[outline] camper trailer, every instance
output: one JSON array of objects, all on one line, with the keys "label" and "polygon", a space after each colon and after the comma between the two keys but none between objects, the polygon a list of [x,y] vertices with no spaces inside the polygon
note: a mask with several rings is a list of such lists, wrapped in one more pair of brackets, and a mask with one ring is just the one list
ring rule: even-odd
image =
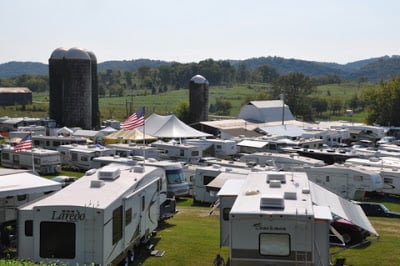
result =
[{"label": "camper trailer", "polygon": [[25,170],[4,169],[0,169],[0,227],[1,243],[0,247],[4,248],[11,244],[10,240],[10,236],[15,234],[17,214],[17,208],[22,205],[49,194],[50,193],[61,189],[61,184],[57,182],[46,179],[33,174]]},{"label": "camper trailer", "polygon": [[69,136],[63,137],[65,136],[48,136],[38,135],[34,135],[33,134],[32,139],[33,146],[38,147],[45,148],[43,149],[57,150],[57,148],[61,145],[67,145],[72,144],[85,145],[88,143],[87,139],[78,137]]},{"label": "camper trailer", "polygon": [[383,188],[383,181],[379,171],[370,171],[364,167],[335,164],[319,167],[302,167],[297,170],[307,172],[309,180],[342,197],[348,199],[355,199],[359,200],[364,199],[366,192],[372,192],[377,191]]},{"label": "camper trailer", "polygon": [[136,166],[124,166],[120,164],[112,164],[97,170],[88,171],[87,174],[63,189],[41,200],[20,207],[18,211],[18,258],[27,259],[37,262],[55,262],[70,265],[114,265],[125,260],[133,261],[135,249],[141,242],[150,238],[153,232],[157,227],[166,202],[166,188],[165,173],[163,169],[149,166],[144,167]]},{"label": "camper trailer", "polygon": [[94,168],[98,168],[102,167],[111,163],[117,163],[129,165],[147,165],[152,166],[159,167],[165,170],[166,174],[167,186],[167,197],[176,197],[185,196],[189,195],[189,185],[186,180],[182,165],[180,162],[166,161],[159,161],[155,159],[151,158],[144,160],[135,160],[134,157],[121,157],[117,155],[112,156],[103,156],[97,157],[93,159],[93,164]]},{"label": "camper trailer", "polygon": [[138,156],[149,158],[159,159],[160,150],[158,148],[149,146],[147,145],[139,145],[135,143],[115,143],[113,144],[108,144],[107,143],[106,148],[114,149],[115,150],[117,155],[121,157]]},{"label": "camper trailer", "polygon": [[115,149],[105,148],[104,146],[92,144],[86,145],[71,144],[69,145],[60,145],[57,149],[60,154],[62,163],[76,169],[81,170],[88,170],[94,167],[93,163],[93,159],[100,156],[111,156],[115,154]]},{"label": "camper trailer", "polygon": [[186,162],[191,163],[197,163],[202,157],[203,151],[201,147],[193,145],[176,143],[177,142],[172,142],[172,143],[160,141],[152,142],[151,146],[160,149],[160,159],[167,160],[174,160]]},{"label": "camper trailer", "polygon": [[3,149],[1,152],[1,164],[3,167],[20,169],[32,169],[33,171],[43,175],[54,174],[61,172],[61,164],[60,153],[56,151],[52,150],[44,149],[40,149],[34,148],[34,149],[17,152],[13,149]]},{"label": "camper trailer", "polygon": [[183,143],[201,147],[203,151],[203,154],[207,154],[207,156],[213,156],[218,157],[231,156],[235,155],[238,151],[238,149],[235,140],[213,139],[199,138],[201,139],[185,139]]},{"label": "camper trailer", "polygon": [[264,153],[260,152],[258,153],[246,154],[240,157],[240,161],[250,164],[274,166],[278,169],[285,171],[288,171],[294,168],[304,166],[317,166],[315,167],[326,165],[323,161],[302,156],[292,153],[288,154],[282,153]]},{"label": "camper trailer", "polygon": [[239,175],[245,177],[251,170],[250,168],[244,169],[246,168],[235,168],[227,167],[215,164],[214,165],[208,166],[198,167],[195,172],[192,182],[193,196],[194,201],[200,203],[206,203],[208,204],[216,202],[218,198],[216,193],[212,193],[208,190],[207,185],[215,179],[222,173],[227,173],[225,174],[232,176],[236,176],[234,178]]},{"label": "camper trailer", "polygon": [[[330,230],[334,220],[333,216],[338,215],[343,218],[367,229],[373,234],[378,235],[372,226],[360,207],[339,197],[308,180],[306,173],[298,172],[251,172],[244,180],[228,180],[221,189],[218,194],[220,202],[220,245],[229,247],[229,260],[231,266],[240,265],[330,265]],[[334,230],[340,236],[339,232]]]}]

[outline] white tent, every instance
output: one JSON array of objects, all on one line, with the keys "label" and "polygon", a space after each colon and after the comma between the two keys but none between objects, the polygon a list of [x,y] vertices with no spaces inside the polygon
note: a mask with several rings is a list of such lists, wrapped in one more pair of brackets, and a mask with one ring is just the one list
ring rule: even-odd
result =
[{"label": "white tent", "polygon": [[197,130],[189,126],[180,120],[174,115],[162,116],[154,113],[145,120],[145,127],[141,127],[140,130],[145,130],[145,133],[154,136],[161,138],[196,138],[212,136],[212,135]]}]

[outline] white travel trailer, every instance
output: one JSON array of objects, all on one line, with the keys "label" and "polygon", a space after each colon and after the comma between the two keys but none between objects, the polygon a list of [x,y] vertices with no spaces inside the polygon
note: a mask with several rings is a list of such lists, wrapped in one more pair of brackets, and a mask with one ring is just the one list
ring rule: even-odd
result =
[{"label": "white travel trailer", "polygon": [[115,143],[113,144],[107,144],[106,147],[108,148],[115,149],[117,155],[122,156],[120,157],[139,156],[150,158],[159,159],[160,150],[158,148],[149,146],[147,145],[139,145],[135,143]]},{"label": "white travel trailer", "polygon": [[[230,265],[330,265],[330,235],[331,223],[333,219],[333,215],[337,215],[366,229],[373,234],[378,235],[359,206],[340,198],[332,193],[308,181],[306,173],[296,172],[252,172],[243,180],[228,180],[218,193],[220,201],[220,246],[228,246],[230,251],[229,257]],[[324,202],[325,197],[330,202]]]},{"label": "white travel trailer", "polygon": [[134,165],[148,165],[152,166],[159,167],[165,170],[167,183],[167,197],[176,197],[185,196],[189,195],[189,185],[185,177],[182,164],[180,162],[166,161],[159,161],[152,158],[145,160],[137,161],[130,157],[120,157],[117,155],[112,156],[103,156],[97,157],[93,159],[93,164],[94,168],[98,168],[102,167],[111,163],[119,163],[133,166]]},{"label": "white travel trailer", "polygon": [[[382,188],[376,190],[376,192],[385,194],[392,195],[400,196],[400,169],[397,167],[385,167],[369,166],[363,165],[362,168],[366,169],[366,171],[371,172],[375,172],[379,173],[383,181],[383,183]],[[357,164],[353,164],[349,162],[346,162],[345,165],[352,168],[358,166]]]},{"label": "white travel trailer", "polygon": [[127,166],[117,164],[104,167],[95,171],[88,171],[87,174],[70,185],[46,198],[20,207],[18,211],[18,258],[27,259],[37,262],[55,262],[70,265],[115,265],[124,259],[133,260],[136,246],[151,236],[161,218],[161,209],[166,201],[166,189],[165,172],[160,168],[151,167]]},{"label": "white travel trailer", "polygon": [[60,153],[57,151],[45,149],[40,149],[34,148],[34,149],[17,152],[13,149],[3,149],[1,152],[1,165],[4,167],[20,169],[32,169],[33,171],[43,175],[60,173],[61,169],[61,162]]},{"label": "white travel trailer", "polygon": [[319,160],[302,156],[292,153],[288,154],[282,153],[263,153],[261,152],[259,153],[246,154],[240,157],[240,161],[252,164],[273,166],[284,171],[288,171],[294,168],[305,166],[314,166],[317,167],[326,165],[322,160]]},{"label": "white travel trailer", "polygon": [[364,167],[353,165],[354,166],[339,164],[336,164],[319,167],[302,167],[297,170],[299,171],[307,173],[309,180],[342,197],[348,199],[355,199],[359,200],[364,199],[365,193],[377,191],[383,188],[383,181],[379,171],[370,171]]},{"label": "white travel trailer", "polygon": [[186,144],[182,144],[174,142],[170,143],[158,141],[151,143],[151,146],[160,149],[160,159],[167,160],[174,160],[186,162],[191,163],[196,163],[202,158],[203,154],[202,148],[198,146]]},{"label": "white travel trailer", "polygon": [[100,156],[112,156],[115,154],[115,150],[99,145],[92,144],[86,145],[71,144],[69,145],[60,145],[57,149],[60,154],[61,158],[61,163],[80,170],[88,170],[94,167],[93,163],[93,159]]},{"label": "white travel trailer", "polygon": [[38,176],[26,171],[16,170],[11,171],[7,169],[1,169],[0,174],[0,224],[16,220],[16,215],[17,207],[21,205],[41,197],[51,192],[61,190],[61,183],[57,182]]},{"label": "white travel trailer", "polygon": [[33,135],[32,138],[32,143],[34,147],[40,147],[45,149],[56,150],[61,145],[67,145],[72,144],[85,145],[88,143],[87,139],[78,137],[69,136],[63,137],[65,136],[51,136]]},{"label": "white travel trailer", "polygon": [[1,239],[0,246],[1,248],[14,247],[12,241],[10,241],[11,235],[15,235],[17,212],[17,208],[25,203],[33,201],[50,193],[61,189],[61,184],[57,182],[40,177],[25,170],[4,169],[0,169],[0,231]]},{"label": "white travel trailer", "polygon": [[198,167],[195,171],[194,177],[192,181],[193,197],[194,201],[200,203],[205,203],[210,204],[215,202],[218,198],[216,194],[211,192],[207,189],[207,185],[220,175],[221,173],[225,173],[228,175],[235,176],[240,175],[244,177],[251,171],[249,168],[245,169],[246,168],[235,168],[227,167],[215,164],[215,165],[208,166]]},{"label": "white travel trailer", "polygon": [[211,139],[201,138],[199,139],[186,139],[185,138],[184,143],[201,147],[203,150],[203,154],[207,154],[210,156],[214,156],[218,157],[229,156],[235,155],[238,151],[238,149],[235,141],[233,140],[217,139]]}]

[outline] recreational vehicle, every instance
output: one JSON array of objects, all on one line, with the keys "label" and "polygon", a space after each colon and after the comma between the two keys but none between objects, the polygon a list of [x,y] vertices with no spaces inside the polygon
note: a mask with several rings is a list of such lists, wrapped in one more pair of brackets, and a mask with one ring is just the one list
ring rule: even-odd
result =
[{"label": "recreational vehicle", "polygon": [[323,161],[306,157],[291,153],[290,154],[280,153],[263,153],[261,152],[259,153],[246,154],[240,157],[240,161],[245,162],[250,164],[274,166],[278,169],[285,171],[291,170],[293,168],[304,166],[317,166],[315,167],[326,165]]},{"label": "recreational vehicle", "polygon": [[200,139],[186,139],[185,138],[184,143],[201,147],[203,151],[203,154],[207,154],[207,156],[214,156],[219,157],[230,156],[235,155],[238,151],[238,149],[235,141],[233,140],[215,139],[210,139],[202,138]]},{"label": "recreational vehicle", "polygon": [[76,169],[81,170],[88,170],[94,167],[93,163],[93,159],[100,156],[111,156],[115,154],[115,149],[105,148],[104,146],[92,144],[86,145],[71,144],[69,145],[61,145],[56,149],[60,152],[61,160],[62,164],[64,164]]},{"label": "recreational vehicle", "polygon": [[202,157],[203,151],[201,147],[193,145],[176,143],[177,142],[170,143],[159,141],[151,143],[151,146],[160,149],[160,159],[169,160],[174,160],[186,162],[191,163],[197,163]]},{"label": "recreational vehicle", "polygon": [[[296,172],[252,172],[243,180],[228,180],[221,189],[218,194],[220,202],[220,246],[229,246],[229,265],[330,265],[330,230],[334,215],[338,215],[348,221],[358,221],[357,225],[364,227],[370,232],[378,236],[375,230],[372,226],[360,207],[339,197],[308,180],[306,173]],[[325,196],[329,203],[323,202]]]},{"label": "recreational vehicle", "polygon": [[93,164],[94,168],[98,168],[102,167],[111,163],[117,163],[129,165],[145,165],[159,167],[165,170],[166,174],[167,186],[167,197],[176,197],[185,196],[189,195],[189,185],[186,180],[182,165],[180,162],[166,161],[159,161],[155,159],[151,158],[146,160],[142,160],[138,161],[131,157],[120,157],[117,155],[112,156],[103,156],[97,157],[93,159]]},{"label": "recreational vehicle", "polygon": [[56,150],[61,145],[67,145],[72,144],[85,145],[88,143],[87,139],[78,137],[66,136],[67,137],[59,136],[44,136],[40,135],[40,136],[33,135],[32,138],[32,143],[34,147],[40,147],[45,149]]},{"label": "recreational vehicle", "polygon": [[35,148],[30,150],[25,150],[17,152],[13,149],[3,149],[1,152],[1,165],[4,167],[22,169],[32,169],[33,171],[43,175],[60,173],[61,169],[61,164],[60,153],[56,151],[52,150],[44,149],[39,149]]},{"label": "recreational vehicle", "polygon": [[366,192],[373,192],[383,189],[383,181],[379,171],[370,171],[364,167],[352,165],[354,166],[336,164],[319,167],[302,167],[296,170],[307,173],[309,180],[342,197],[348,199],[357,199],[359,200],[364,199]]},{"label": "recreational vehicle", "polygon": [[234,178],[238,175],[245,177],[250,171],[250,168],[244,169],[246,168],[235,168],[227,167],[215,164],[215,165],[199,167],[195,170],[195,173],[192,181],[193,197],[193,201],[200,203],[205,203],[210,204],[215,202],[218,198],[216,193],[212,193],[208,190],[207,185],[219,176],[220,174],[225,173],[228,175],[235,176],[231,178]]},{"label": "recreational vehicle", "polygon": [[116,265],[124,260],[133,261],[135,249],[142,241],[149,239],[156,228],[168,201],[166,197],[166,188],[165,173],[164,169],[148,166],[126,166],[119,164],[112,164],[97,170],[88,171],[84,176],[65,188],[43,199],[20,207],[18,211],[18,258],[27,259],[37,262],[55,262],[70,265]]},{"label": "recreational vehicle", "polygon": [[149,146],[147,145],[139,145],[135,143],[115,143],[113,144],[108,144],[107,143],[106,148],[114,149],[115,150],[117,155],[121,157],[136,156],[140,156],[148,158],[153,158],[158,160],[159,158],[160,151],[158,148]]},{"label": "recreational vehicle", "polygon": [[46,179],[33,174],[25,170],[0,169],[0,221],[1,247],[5,247],[9,244],[9,238],[11,234],[15,235],[16,222],[17,216],[17,208],[25,203],[33,201],[50,193],[61,189],[61,184],[57,182]]}]

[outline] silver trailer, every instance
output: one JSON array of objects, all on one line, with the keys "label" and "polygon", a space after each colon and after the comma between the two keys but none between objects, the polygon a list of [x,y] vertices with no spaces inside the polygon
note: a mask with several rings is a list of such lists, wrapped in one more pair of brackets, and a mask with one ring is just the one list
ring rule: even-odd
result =
[{"label": "silver trailer", "polygon": [[149,239],[156,228],[160,219],[162,219],[161,210],[166,201],[166,186],[165,173],[163,169],[154,167],[126,166],[119,164],[112,164],[97,170],[89,170],[87,174],[68,186],[44,199],[20,207],[18,211],[18,247],[17,251],[19,259],[28,259],[37,262],[51,262],[64,263],[68,265],[115,265],[124,260],[133,261],[135,249],[143,240]]}]

